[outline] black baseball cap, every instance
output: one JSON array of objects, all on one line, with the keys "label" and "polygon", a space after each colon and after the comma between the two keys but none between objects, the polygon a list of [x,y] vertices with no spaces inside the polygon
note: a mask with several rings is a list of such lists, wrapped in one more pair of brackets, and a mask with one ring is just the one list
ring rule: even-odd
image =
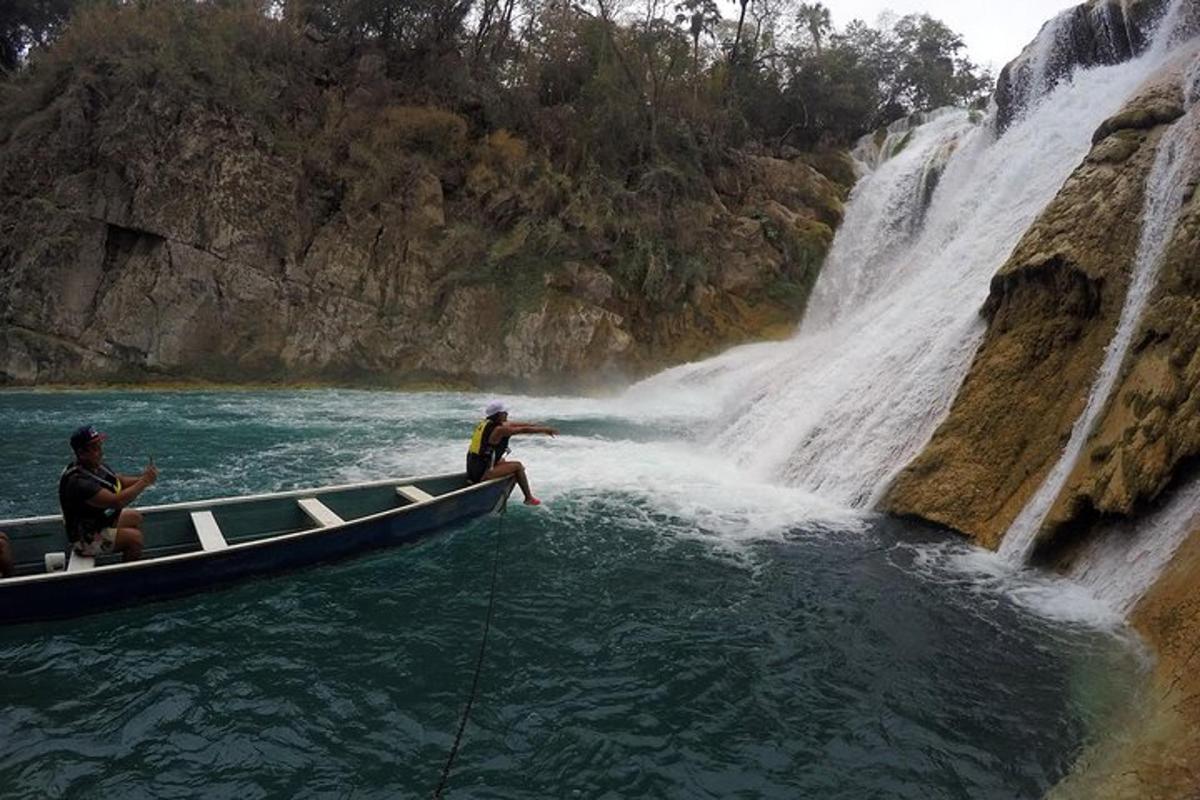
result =
[{"label": "black baseball cap", "polygon": [[85,425],[75,430],[70,437],[70,444],[73,450],[77,452],[98,441],[102,441],[106,439],[107,435],[97,430],[94,425]]}]

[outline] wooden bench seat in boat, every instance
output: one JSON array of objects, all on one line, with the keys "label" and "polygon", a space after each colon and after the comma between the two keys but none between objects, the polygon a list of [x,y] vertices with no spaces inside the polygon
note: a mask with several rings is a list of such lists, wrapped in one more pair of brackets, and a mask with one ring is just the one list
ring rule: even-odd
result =
[{"label": "wooden bench seat in boat", "polygon": [[434,496],[412,485],[406,485],[396,487],[396,493],[401,497],[414,503],[416,503],[433,500]]},{"label": "wooden bench seat in boat", "polygon": [[345,521],[326,505],[316,498],[307,497],[299,499],[297,503],[304,513],[318,526],[327,527],[341,524]]},{"label": "wooden bench seat in boat", "polygon": [[228,544],[217,523],[211,511],[198,511],[190,513],[191,519],[203,549],[207,551],[218,550],[227,548]]},{"label": "wooden bench seat in boat", "polygon": [[69,555],[66,571],[70,573],[86,571],[94,568],[95,564],[95,558],[91,556],[80,555],[72,550]]}]

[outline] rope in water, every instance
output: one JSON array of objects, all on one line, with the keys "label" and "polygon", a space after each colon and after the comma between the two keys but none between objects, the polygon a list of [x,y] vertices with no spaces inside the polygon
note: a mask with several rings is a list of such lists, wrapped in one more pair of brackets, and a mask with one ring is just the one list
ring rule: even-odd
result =
[{"label": "rope in water", "polygon": [[500,561],[500,550],[505,512],[507,508],[507,496],[498,516],[491,581],[490,595],[471,687],[454,742],[442,772],[440,781],[432,796],[436,800],[442,798],[452,767],[461,743],[466,724],[476,697],[495,603],[498,569]]}]

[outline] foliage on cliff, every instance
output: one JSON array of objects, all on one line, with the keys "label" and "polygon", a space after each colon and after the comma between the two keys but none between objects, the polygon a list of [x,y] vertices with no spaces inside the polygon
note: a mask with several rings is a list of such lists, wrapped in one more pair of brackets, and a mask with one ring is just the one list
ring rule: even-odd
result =
[{"label": "foliage on cliff", "polygon": [[[783,329],[798,317],[832,238],[853,174],[835,146],[879,118],[821,108],[843,98],[841,68],[809,76],[799,66],[854,59],[861,85],[893,92],[898,109],[943,97],[912,90],[920,53],[957,52],[958,39],[930,19],[914,17],[875,37],[877,62],[911,50],[905,90],[816,19],[805,39],[784,47],[774,33],[786,6],[725,31],[705,9],[651,5],[643,16],[611,9],[511,2],[292,2],[274,5],[153,0],[79,8],[53,46],[29,52],[28,63],[0,83],[0,179],[9,190],[0,203],[0,274],[13,289],[0,305],[0,378],[22,382],[123,374],[321,377],[384,376],[398,372],[486,380],[506,371],[533,381],[609,371],[633,373]],[[191,269],[196,309],[180,309],[157,277]],[[924,57],[931,75],[970,78],[969,64]],[[271,317],[253,311],[252,303],[273,293],[285,297]],[[328,319],[320,333],[296,325],[315,314]],[[79,287],[49,303],[64,282]]]},{"label": "foliage on cliff", "polygon": [[[754,141],[808,146],[821,141],[837,145],[908,113],[944,105],[968,103],[987,91],[991,80],[962,55],[962,38],[927,14],[893,18],[877,29],[857,20],[838,32],[823,4],[789,0],[745,0],[737,21],[723,20],[713,0],[641,0],[641,5],[603,0],[571,4],[538,0],[269,0],[235,0],[214,4],[180,0],[151,0],[134,5],[61,0],[36,3],[20,1],[0,12],[0,71],[14,69],[28,54],[32,72],[46,71],[45,61],[67,63],[85,54],[89,34],[96,53],[105,53],[105,36],[112,34],[107,60],[119,69],[130,56],[145,62],[143,72],[160,67],[183,67],[213,78],[211,89],[246,89],[236,98],[215,92],[213,100],[245,101],[251,93],[246,68],[280,53],[254,53],[255,36],[280,44],[280,28],[328,44],[310,67],[334,81],[366,51],[380,55],[386,76],[401,83],[412,101],[456,110],[484,129],[509,128],[578,160],[630,167],[666,159],[693,163],[699,154]],[[73,10],[68,46],[49,52]],[[258,92],[295,88],[297,74]],[[242,51],[232,62],[222,60],[240,39]],[[547,110],[553,109],[560,125],[543,127]],[[176,68],[166,78],[189,77]],[[195,33],[196,43],[179,42]]]}]

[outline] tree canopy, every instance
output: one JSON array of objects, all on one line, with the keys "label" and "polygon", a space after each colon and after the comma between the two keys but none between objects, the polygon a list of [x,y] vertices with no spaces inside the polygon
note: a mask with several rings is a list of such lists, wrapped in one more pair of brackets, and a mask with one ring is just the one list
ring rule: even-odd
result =
[{"label": "tree canopy", "polygon": [[857,20],[837,30],[824,3],[793,0],[740,0],[733,19],[723,19],[715,0],[248,0],[9,0],[0,12],[0,66],[13,76],[33,69],[73,13],[140,14],[151,8],[235,7],[325,46],[327,73],[343,72],[369,52],[379,55],[387,77],[418,101],[463,113],[483,130],[512,129],[570,163],[637,172],[659,163],[696,163],[722,148],[756,142],[767,148],[842,145],[901,116],[943,105],[976,103],[990,88],[991,77],[966,59],[962,37],[929,15],[914,14],[873,25]]}]

